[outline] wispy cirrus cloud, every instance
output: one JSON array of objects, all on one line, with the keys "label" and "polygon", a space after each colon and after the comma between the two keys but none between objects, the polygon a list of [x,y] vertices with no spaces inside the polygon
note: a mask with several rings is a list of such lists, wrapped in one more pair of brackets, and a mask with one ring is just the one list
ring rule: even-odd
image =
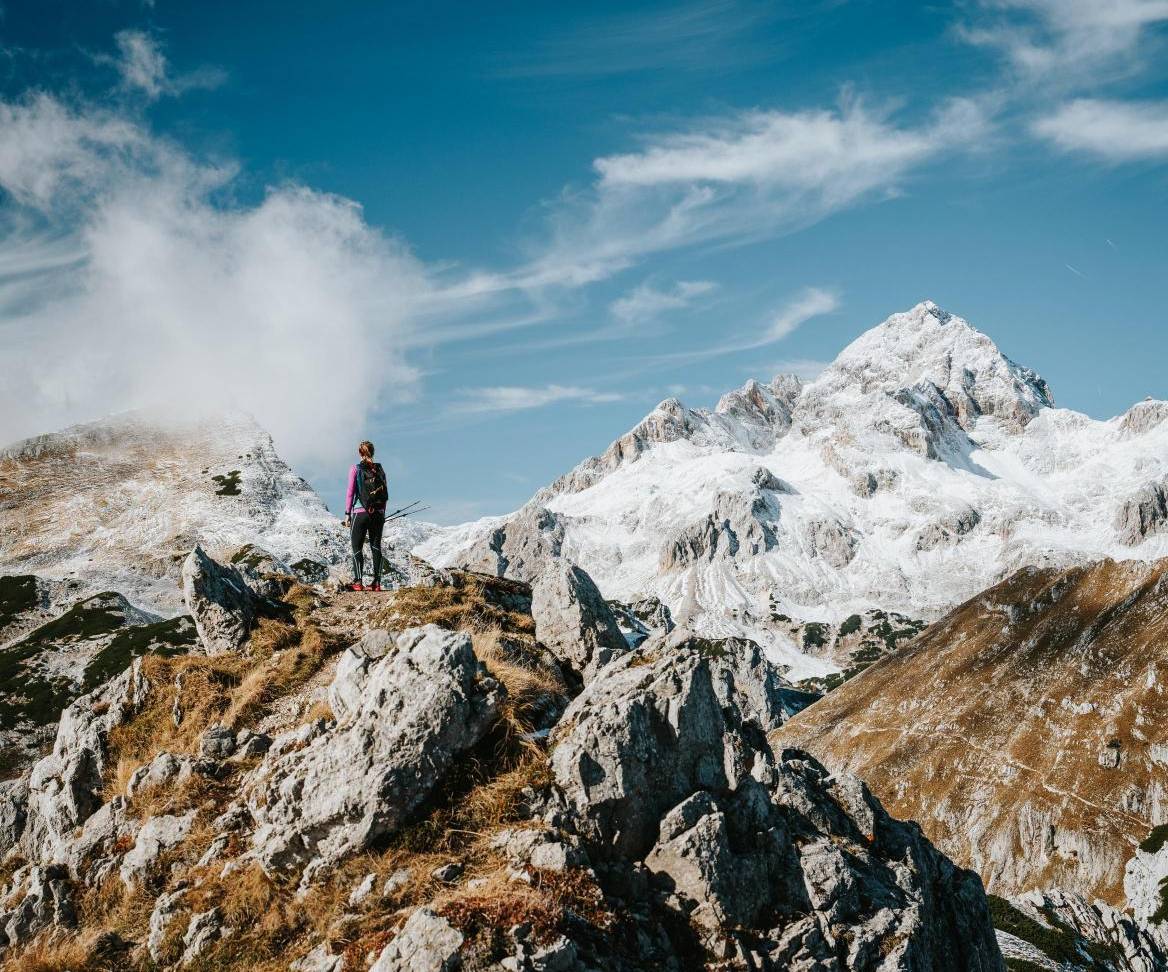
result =
[{"label": "wispy cirrus cloud", "polygon": [[871,109],[857,99],[847,99],[839,109],[789,112],[753,110],[694,122],[682,130],[646,136],[642,150],[600,157],[593,164],[598,178],[587,191],[565,194],[553,210],[550,239],[539,239],[540,252],[521,272],[530,286],[582,286],[608,277],[653,254],[696,245],[734,243],[792,232],[852,206],[897,194],[910,174],[945,152],[952,153],[984,138],[991,125],[987,108],[975,100],[951,99],[919,125],[898,124],[890,112]]},{"label": "wispy cirrus cloud", "polygon": [[730,336],[725,340],[697,350],[654,356],[652,360],[664,363],[683,364],[768,347],[781,341],[807,322],[835,311],[840,307],[840,297],[833,291],[812,287],[804,289],[778,309],[760,330],[752,334],[747,333]]},{"label": "wispy cirrus cloud", "polygon": [[1168,101],[1127,101],[1092,99],[1078,99],[1059,106],[1051,113],[1036,120],[1032,127],[1035,134],[1065,151],[1083,153],[1113,163],[1163,158],[1168,158]]},{"label": "wispy cirrus cloud", "polygon": [[634,325],[653,320],[668,311],[682,309],[691,305],[697,298],[710,293],[717,288],[713,281],[682,281],[663,289],[647,282],[639,285],[630,292],[609,304],[610,314],[624,325]]},{"label": "wispy cirrus cloud", "polygon": [[563,402],[574,402],[584,404],[602,404],[620,401],[625,397],[619,393],[598,391],[591,388],[549,384],[541,387],[521,386],[500,386],[464,389],[449,408],[450,412],[460,414],[473,414],[506,413],[536,409]]},{"label": "wispy cirrus cloud", "polygon": [[123,89],[140,93],[150,100],[156,100],[165,95],[179,95],[191,90],[216,88],[225,82],[227,74],[218,68],[205,66],[189,72],[173,74],[161,42],[155,34],[141,30],[127,29],[114,36],[119,55],[115,58],[102,58],[117,67]]},{"label": "wispy cirrus cloud", "polygon": [[738,65],[776,57],[780,53],[773,42],[763,43],[758,39],[761,26],[789,13],[776,4],[751,0],[691,0],[646,12],[599,13],[579,18],[568,35],[544,39],[527,52],[508,54],[508,60],[497,68],[495,74],[512,78],[599,77],[654,71],[712,71],[730,63]]}]

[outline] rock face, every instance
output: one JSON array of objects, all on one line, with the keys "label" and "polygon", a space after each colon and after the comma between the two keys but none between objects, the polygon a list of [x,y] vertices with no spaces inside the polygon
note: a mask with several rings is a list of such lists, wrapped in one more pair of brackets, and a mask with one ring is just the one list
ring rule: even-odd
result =
[{"label": "rock face", "polygon": [[715,642],[678,636],[657,654],[640,650],[607,666],[570,706],[555,737],[551,765],[565,805],[558,820],[579,833],[592,859],[617,886],[644,872],[655,899],[691,926],[705,947],[750,969],[935,969],[1000,970],[1002,966],[980,883],[975,874],[953,867],[913,826],[892,821],[859,781],[847,775],[833,777],[809,755],[791,749],[776,755],[766,739],[794,710],[790,693],[754,644],[733,641]]},{"label": "rock face", "polygon": [[536,637],[561,662],[586,681],[600,668],[629,649],[628,644],[613,613],[590,578],[583,570],[562,559],[556,559],[548,564],[536,577],[532,585],[531,612],[536,624]]},{"label": "rock face", "polygon": [[428,909],[422,908],[415,911],[392,941],[388,944],[371,968],[369,972],[452,972],[459,967],[458,952],[464,940],[463,935],[443,918]]},{"label": "rock face", "polygon": [[1149,483],[1122,504],[1116,514],[1114,525],[1120,542],[1128,546],[1140,545],[1150,536],[1168,529],[1168,479],[1159,482]]},{"label": "rock face", "polygon": [[548,561],[560,556],[563,544],[564,526],[561,518],[541,507],[529,506],[519,515],[493,530],[462,557],[461,565],[466,569],[531,583]]},{"label": "rock face", "polygon": [[1125,867],[1123,887],[1127,905],[1139,920],[1160,922],[1168,918],[1168,900],[1165,895],[1168,884],[1168,827],[1162,824],[1155,828],[1137,848]]},{"label": "rock face", "polygon": [[219,564],[208,556],[200,546],[196,546],[184,563],[182,574],[184,595],[188,610],[194,619],[200,640],[207,654],[214,655],[238,650],[244,645],[256,619],[257,609],[257,598],[238,569],[229,565]]},{"label": "rock face", "polygon": [[[832,769],[861,775],[894,816],[920,821],[930,839],[958,863],[978,870],[990,891],[1006,896],[1058,887],[1119,908],[1125,905],[1124,870],[1135,849],[1157,826],[1168,823],[1168,759],[1158,728],[1168,717],[1162,674],[1168,670],[1168,559],[1153,563],[1105,561],[1070,571],[1026,569],[955,610],[896,653],[881,660],[784,725],[779,734],[781,744],[807,748]],[[1168,872],[1149,865],[1146,887]],[[1149,914],[1150,900],[1136,914]]]},{"label": "rock face", "polygon": [[247,784],[248,806],[258,825],[253,838],[254,854],[265,868],[273,871],[323,867],[397,829],[443,777],[454,760],[479,741],[496,717],[503,689],[483,673],[467,637],[429,625],[391,637],[376,631],[346,651],[340,662],[330,695],[338,723],[299,748],[287,751],[279,738]]},{"label": "rock face", "polygon": [[121,722],[141,704],[149,689],[141,674],[140,661],[135,661],[124,673],[102,687],[72,703],[62,714],[52,753],[35,764],[29,778],[25,823],[20,838],[25,858],[42,864],[63,863],[70,859],[76,830],[101,806],[107,737],[110,730]]}]

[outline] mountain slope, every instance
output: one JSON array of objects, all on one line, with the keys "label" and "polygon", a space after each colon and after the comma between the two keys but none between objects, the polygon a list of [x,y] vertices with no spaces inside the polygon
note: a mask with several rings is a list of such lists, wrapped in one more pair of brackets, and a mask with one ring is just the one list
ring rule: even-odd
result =
[{"label": "mountain slope", "polygon": [[990,891],[1005,895],[1057,887],[1123,907],[1125,865],[1153,829],[1168,821],[1168,754],[1163,731],[1168,709],[1163,673],[1168,670],[1168,559],[1150,563],[1105,561],[1064,571],[1028,568],[957,608],[901,651],[881,661],[804,711],[778,733],[777,744],[807,747],[833,769],[847,769],[864,779],[895,816],[917,820],[930,838],[958,862],[978,870]]},{"label": "mountain slope", "polygon": [[197,541],[216,554],[228,554],[248,543],[258,545],[289,565],[306,558],[326,565],[344,556],[345,542],[337,522],[308,484],[294,474],[277,454],[269,435],[245,416],[162,422],[142,413],[130,413],[16,443],[0,453],[0,572],[78,581],[86,594],[115,589],[140,606],[170,615],[182,604],[178,581],[182,560]]},{"label": "mountain slope", "polygon": [[874,608],[929,620],[1025,565],[1069,566],[1106,556],[1151,558],[1168,555],[1168,402],[1145,402],[1107,422],[1053,406],[1050,390],[1038,374],[1007,359],[990,339],[963,320],[927,301],[861,335],[810,385],[782,375],[766,386],[754,381],[724,396],[712,413],[669,399],[608,449],[542,490],[518,513],[438,532],[415,549],[436,564],[499,569],[494,547],[548,543],[589,571],[606,597],[628,600],[654,594],[699,633],[752,637],[797,676],[822,676],[839,666],[804,655],[781,618],[833,623]]}]

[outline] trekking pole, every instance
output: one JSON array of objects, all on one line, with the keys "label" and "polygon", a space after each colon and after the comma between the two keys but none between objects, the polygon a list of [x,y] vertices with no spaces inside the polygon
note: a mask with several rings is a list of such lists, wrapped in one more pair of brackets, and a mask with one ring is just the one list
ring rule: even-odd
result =
[{"label": "trekking pole", "polygon": [[416,508],[404,511],[399,511],[385,517],[385,522],[387,522],[425,511],[430,509],[429,505]]},{"label": "trekking pole", "polygon": [[391,519],[399,516],[408,515],[413,512],[421,512],[413,508],[420,506],[418,505],[423,501],[415,501],[399,509],[385,515],[385,519]]}]

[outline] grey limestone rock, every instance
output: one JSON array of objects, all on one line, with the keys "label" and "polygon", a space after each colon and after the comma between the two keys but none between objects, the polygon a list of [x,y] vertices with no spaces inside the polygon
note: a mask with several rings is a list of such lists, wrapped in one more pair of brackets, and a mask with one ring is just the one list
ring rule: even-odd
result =
[{"label": "grey limestone rock", "polygon": [[537,639],[549,649],[559,662],[586,680],[600,668],[628,650],[628,644],[611,610],[588,574],[580,568],[561,559],[554,559],[536,577],[532,585],[532,615],[535,621]]},{"label": "grey limestone rock", "polygon": [[429,909],[420,908],[412,914],[394,938],[387,945],[368,972],[452,972],[460,966],[458,954],[464,940],[464,936],[447,921]]},{"label": "grey limestone rock", "polygon": [[248,807],[258,825],[253,837],[253,851],[266,870],[322,868],[396,830],[439,783],[455,759],[478,742],[496,718],[504,690],[485,674],[474,655],[469,637],[430,625],[396,635],[379,658],[364,654],[357,645],[339,663],[330,698],[350,700],[339,707],[337,724],[308,737],[301,748],[285,748],[279,738],[245,784]]},{"label": "grey limestone rock", "polygon": [[184,563],[182,573],[184,596],[188,610],[194,619],[199,637],[206,654],[213,655],[240,650],[245,644],[256,619],[257,598],[238,569],[230,565],[220,564],[207,555],[201,547],[196,545]]}]

